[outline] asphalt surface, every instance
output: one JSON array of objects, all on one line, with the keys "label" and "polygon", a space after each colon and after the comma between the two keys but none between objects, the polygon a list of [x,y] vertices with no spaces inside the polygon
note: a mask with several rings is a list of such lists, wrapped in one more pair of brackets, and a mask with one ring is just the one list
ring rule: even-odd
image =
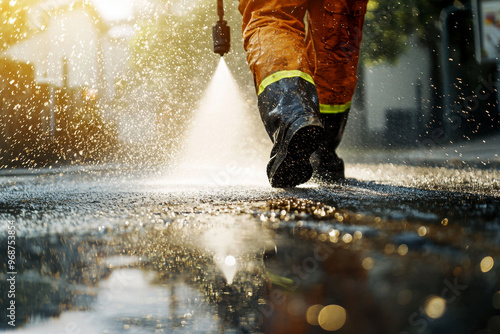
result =
[{"label": "asphalt surface", "polygon": [[347,165],[347,182],[329,186],[310,182],[296,189],[270,189],[262,170],[254,166],[225,165],[225,169],[209,169],[180,175],[163,168],[137,169],[121,166],[65,167],[54,169],[2,171],[0,178],[0,249],[3,258],[0,288],[1,328],[10,329],[7,309],[10,304],[7,261],[9,226],[15,226],[16,236],[15,288],[16,328],[23,333],[322,333],[335,330],[340,333],[496,333],[500,331],[500,232],[500,171],[491,165],[482,168],[452,165],[428,167],[421,163],[410,164],[396,163],[351,163]]}]

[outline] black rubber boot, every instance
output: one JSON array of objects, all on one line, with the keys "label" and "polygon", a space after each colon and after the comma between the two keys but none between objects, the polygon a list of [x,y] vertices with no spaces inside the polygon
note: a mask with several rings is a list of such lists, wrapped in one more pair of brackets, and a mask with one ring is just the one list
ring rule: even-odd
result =
[{"label": "black rubber boot", "polygon": [[319,116],[319,104],[315,85],[299,77],[282,79],[267,86],[258,98],[258,105],[262,120],[269,135],[274,144],[271,154],[271,158],[267,167],[267,174],[272,187],[281,188],[292,187],[308,181],[312,177],[313,169],[310,163],[310,156],[319,146],[323,139],[324,129]]},{"label": "black rubber boot", "polygon": [[345,112],[334,114],[320,114],[324,125],[325,131],[324,141],[320,145],[318,149],[311,157],[311,162],[314,169],[313,178],[317,181],[329,183],[333,183],[341,181],[345,179],[345,169],[343,160],[336,155],[336,150],[340,143],[342,138],[347,121],[349,110]]}]

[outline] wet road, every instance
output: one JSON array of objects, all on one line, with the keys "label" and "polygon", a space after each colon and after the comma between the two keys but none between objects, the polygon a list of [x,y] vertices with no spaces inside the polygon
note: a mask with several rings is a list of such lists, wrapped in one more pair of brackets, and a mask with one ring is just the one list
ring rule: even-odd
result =
[{"label": "wet road", "polygon": [[0,178],[0,256],[3,260],[0,285],[1,329],[9,329],[9,298],[8,238],[10,226],[15,226],[15,324],[20,333],[324,333],[330,331],[341,333],[500,333],[500,171],[496,169],[425,167],[390,164],[351,164],[347,169],[348,182],[332,186],[309,183],[296,189],[272,190],[259,170],[227,168],[222,174],[217,172],[187,179],[158,170],[127,172],[115,167],[75,167],[50,170],[4,172]]}]

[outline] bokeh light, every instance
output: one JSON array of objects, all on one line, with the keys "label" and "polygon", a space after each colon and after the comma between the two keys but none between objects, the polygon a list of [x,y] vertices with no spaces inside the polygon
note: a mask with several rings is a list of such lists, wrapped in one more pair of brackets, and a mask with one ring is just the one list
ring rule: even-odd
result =
[{"label": "bokeh light", "polygon": [[374,261],[371,257],[367,257],[362,261],[362,265],[365,270],[371,270],[374,266]]},{"label": "bokeh light", "polygon": [[408,252],[408,246],[406,244],[402,244],[398,247],[397,251],[399,255],[403,256],[407,254]]},{"label": "bokeh light", "polygon": [[329,305],[324,307],[319,314],[318,319],[319,325],[325,330],[330,331],[334,331],[338,330],[343,327],[346,321],[347,315],[346,310],[342,307],[338,305]]},{"label": "bokeh light", "polygon": [[490,256],[486,256],[481,260],[480,267],[482,272],[485,273],[489,272],[493,267],[494,265],[494,261],[492,257]]},{"label": "bokeh light", "polygon": [[441,317],[444,313],[446,309],[446,302],[442,297],[436,296],[430,296],[426,301],[424,307],[425,312],[427,316],[433,319],[436,319]]},{"label": "bokeh light", "polygon": [[351,234],[347,233],[343,235],[342,240],[345,243],[349,243],[353,241],[353,238]]},{"label": "bokeh light", "polygon": [[385,253],[389,255],[393,253],[395,250],[395,246],[392,244],[386,244],[385,248],[384,249]]},{"label": "bokeh light", "polygon": [[319,325],[318,319],[319,315],[319,314],[323,308],[323,305],[317,304],[316,305],[310,306],[307,311],[306,314],[306,319],[309,324],[312,325],[316,326]]}]

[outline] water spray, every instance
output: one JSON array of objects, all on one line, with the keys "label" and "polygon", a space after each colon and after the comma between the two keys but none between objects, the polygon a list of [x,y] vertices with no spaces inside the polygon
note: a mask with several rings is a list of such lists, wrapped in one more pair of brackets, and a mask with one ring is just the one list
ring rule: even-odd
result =
[{"label": "water spray", "polygon": [[217,11],[219,19],[213,27],[213,36],[214,52],[218,54],[222,57],[225,54],[229,52],[230,48],[230,28],[227,23],[223,18],[224,14],[223,4],[223,0],[218,0],[217,5]]}]

